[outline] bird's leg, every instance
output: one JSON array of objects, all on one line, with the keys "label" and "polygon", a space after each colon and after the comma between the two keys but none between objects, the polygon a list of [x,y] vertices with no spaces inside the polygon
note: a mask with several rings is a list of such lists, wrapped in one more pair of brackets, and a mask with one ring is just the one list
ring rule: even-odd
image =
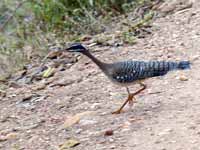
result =
[{"label": "bird's leg", "polygon": [[146,89],[146,85],[144,83],[140,82],[139,81],[140,86],[141,86],[143,87],[134,93],[133,94],[133,95],[137,95],[138,94],[144,90]]},{"label": "bird's leg", "polygon": [[128,104],[130,108],[132,108],[134,103],[136,102],[136,99],[133,95],[132,97],[129,101]]},{"label": "bird's leg", "polygon": [[127,99],[120,108],[116,111],[112,112],[112,114],[120,114],[125,105],[129,102],[132,101],[134,95],[130,94],[129,94]]},{"label": "bird's leg", "polygon": [[[135,93],[130,94],[129,89],[127,88],[127,91],[129,95],[133,95],[131,100],[129,100],[129,106],[132,107],[134,103],[134,101],[136,101],[135,97],[134,96],[140,93],[141,91],[143,91],[144,89],[146,89],[146,85],[141,82],[139,82],[140,86],[142,86],[142,88],[135,92]],[[135,100],[133,101],[133,100]]]},{"label": "bird's leg", "polygon": [[133,94],[131,94],[129,89],[130,88],[126,87],[127,92],[129,97],[130,97],[128,102],[130,107],[132,107],[134,102],[133,103],[133,99],[136,100]]},{"label": "bird's leg", "polygon": [[129,102],[129,105],[133,105],[134,101],[132,100],[137,100],[133,97],[138,94],[145,89],[146,89],[146,85],[141,82],[138,83],[143,87],[134,93],[130,93],[129,89],[127,88],[126,87],[128,94],[128,98],[127,99],[123,104],[117,111],[111,113],[113,114],[117,114],[121,113],[121,112],[125,105]]}]

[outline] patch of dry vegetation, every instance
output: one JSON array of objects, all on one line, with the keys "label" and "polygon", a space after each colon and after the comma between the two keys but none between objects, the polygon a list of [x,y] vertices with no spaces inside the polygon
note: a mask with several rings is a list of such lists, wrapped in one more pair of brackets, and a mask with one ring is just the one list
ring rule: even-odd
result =
[{"label": "patch of dry vegetation", "polygon": [[[0,80],[4,79],[17,69],[23,67],[26,62],[37,62],[47,53],[49,45],[55,45],[69,41],[80,41],[84,40],[85,35],[99,35],[94,38],[97,42],[101,41],[100,43],[111,37],[106,37],[103,39],[98,37],[104,32],[110,30],[109,25],[116,23],[116,16],[120,15],[125,16],[127,12],[133,11],[142,6],[150,6],[158,1],[152,0],[100,0],[96,1],[92,0],[84,0],[82,1],[78,0],[74,1],[70,0],[67,1],[63,0],[54,1],[56,0],[35,0],[25,1],[2,0],[0,3],[0,13],[2,14],[0,17],[0,39],[0,55],[1,59],[0,64],[0,72],[1,76]],[[139,16],[140,20],[135,23],[128,23],[126,28],[122,29],[116,36],[120,41],[131,44],[135,43],[135,34],[141,26],[145,25],[153,16],[153,13],[148,10],[141,15],[145,18]]]}]

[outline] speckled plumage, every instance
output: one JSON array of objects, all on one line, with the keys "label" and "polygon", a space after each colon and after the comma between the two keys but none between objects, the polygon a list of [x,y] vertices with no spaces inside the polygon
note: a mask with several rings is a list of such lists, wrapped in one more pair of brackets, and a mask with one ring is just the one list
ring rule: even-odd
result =
[{"label": "speckled plumage", "polygon": [[[114,63],[110,66],[112,66],[112,72],[109,76],[115,81],[121,83],[129,83],[139,80],[145,79],[151,77],[160,76],[164,75],[169,71],[177,69],[185,69],[189,67],[189,62],[185,61],[179,62],[175,62],[157,61],[151,61],[147,62],[143,61],[123,61],[125,62],[120,62]],[[183,66],[184,64],[185,66],[185,67]]]}]

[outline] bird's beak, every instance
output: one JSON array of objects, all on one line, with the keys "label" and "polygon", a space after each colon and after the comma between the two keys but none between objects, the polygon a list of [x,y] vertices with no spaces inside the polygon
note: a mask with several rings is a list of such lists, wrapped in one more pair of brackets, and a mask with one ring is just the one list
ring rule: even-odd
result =
[{"label": "bird's beak", "polygon": [[70,52],[73,52],[73,48],[71,47],[64,49],[68,51]]}]

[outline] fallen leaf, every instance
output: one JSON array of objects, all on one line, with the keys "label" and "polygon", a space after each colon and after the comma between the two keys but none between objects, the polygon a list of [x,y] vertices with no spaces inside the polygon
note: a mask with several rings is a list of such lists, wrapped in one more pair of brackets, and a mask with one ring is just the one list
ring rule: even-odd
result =
[{"label": "fallen leaf", "polygon": [[5,137],[9,140],[10,139],[16,139],[17,137],[17,133],[10,133]]},{"label": "fallen leaf", "polygon": [[80,117],[75,115],[76,116],[69,117],[64,123],[64,128],[66,128],[70,127],[75,124],[79,122],[80,121]]},{"label": "fallen leaf", "polygon": [[6,141],[9,140],[16,139],[17,137],[17,133],[10,133],[5,136],[0,136],[0,142]]},{"label": "fallen leaf", "polygon": [[45,78],[47,78],[51,76],[53,76],[54,72],[54,68],[48,67],[49,68],[44,71],[42,76]]},{"label": "fallen leaf", "polygon": [[82,117],[90,115],[90,114],[94,112],[90,111],[87,111],[85,112],[79,113],[75,115],[68,118],[67,119],[64,123],[64,128],[68,128],[75,124],[79,122]]},{"label": "fallen leaf", "polygon": [[94,113],[94,111],[87,111],[80,113],[76,114],[76,116],[79,116],[81,118],[85,116],[88,116]]},{"label": "fallen leaf", "polygon": [[76,146],[80,144],[80,142],[74,139],[70,139],[66,141],[60,146],[60,150],[69,150],[71,148]]}]

